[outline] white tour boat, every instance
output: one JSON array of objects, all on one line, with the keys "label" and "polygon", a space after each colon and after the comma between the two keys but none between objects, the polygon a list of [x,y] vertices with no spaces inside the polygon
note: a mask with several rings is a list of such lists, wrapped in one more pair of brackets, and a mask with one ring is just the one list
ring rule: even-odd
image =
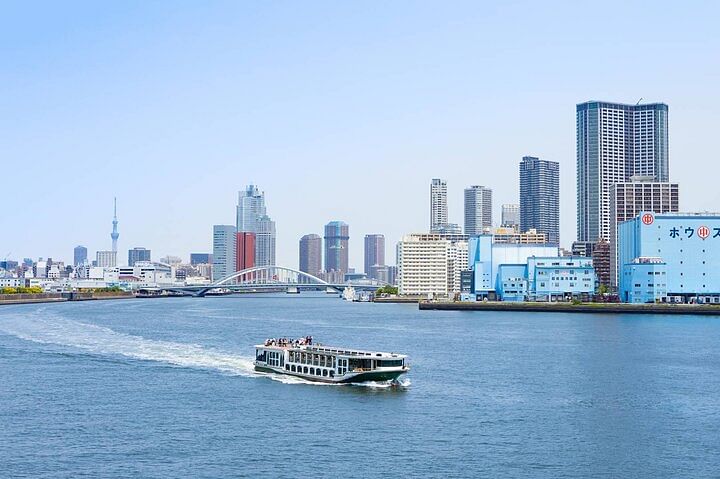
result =
[{"label": "white tour boat", "polygon": [[311,336],[300,340],[278,339],[267,340],[264,344],[256,345],[255,370],[290,375],[313,381],[332,383],[358,383],[372,381],[391,381],[408,372],[409,367],[406,363],[406,355],[392,353],[358,350],[328,346],[320,344],[313,344]]}]

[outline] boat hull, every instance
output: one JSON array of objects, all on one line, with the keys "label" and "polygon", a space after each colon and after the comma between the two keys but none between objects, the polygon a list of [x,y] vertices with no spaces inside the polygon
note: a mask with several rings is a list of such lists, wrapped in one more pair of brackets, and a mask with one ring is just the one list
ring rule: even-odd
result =
[{"label": "boat hull", "polygon": [[386,370],[378,371],[379,370],[353,373],[340,377],[333,378],[321,377],[299,373],[295,373],[282,369],[277,369],[259,365],[255,365],[255,370],[259,372],[280,374],[299,378],[315,382],[339,384],[345,384],[369,382],[379,382],[395,380],[409,370],[407,368],[401,369]]}]

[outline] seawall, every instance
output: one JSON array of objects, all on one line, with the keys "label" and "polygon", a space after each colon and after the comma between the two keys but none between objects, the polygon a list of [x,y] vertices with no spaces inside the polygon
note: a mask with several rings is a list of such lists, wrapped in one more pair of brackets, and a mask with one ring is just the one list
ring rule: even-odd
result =
[{"label": "seawall", "polygon": [[580,304],[564,303],[543,303],[487,302],[436,302],[424,300],[419,303],[419,310],[468,311],[495,311],[550,312],[577,313],[597,313],[666,314],[699,315],[715,315],[720,316],[720,305],[678,304],[633,304],[611,303],[584,303]]},{"label": "seawall", "polygon": [[18,294],[0,294],[0,305],[39,303],[46,303],[72,301],[104,300],[117,299],[126,299],[135,298],[134,293],[121,291],[123,292],[83,292],[61,293]]}]

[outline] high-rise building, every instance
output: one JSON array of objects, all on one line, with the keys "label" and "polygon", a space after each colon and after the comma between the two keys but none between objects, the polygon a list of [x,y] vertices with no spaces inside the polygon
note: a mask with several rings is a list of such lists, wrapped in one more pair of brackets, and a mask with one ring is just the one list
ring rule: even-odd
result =
[{"label": "high-rise building", "polygon": [[631,105],[593,101],[577,104],[577,241],[596,241],[601,238],[610,241],[611,231],[610,197],[612,185],[627,181],[633,176],[651,177],[656,182],[669,182],[668,154],[668,105],[661,103]]},{"label": "high-rise building", "polygon": [[200,264],[212,264],[212,254],[206,253],[191,253],[190,258],[190,264],[194,266]]},{"label": "high-rise building", "polygon": [[75,266],[87,263],[87,248],[83,246],[79,245],[74,248],[74,261],[73,263]]},{"label": "high-rise building", "polygon": [[303,235],[299,242],[299,270],[317,277],[322,273],[322,240],[320,236],[316,234]]},{"label": "high-rise building", "polygon": [[447,184],[446,180],[436,178],[431,180],[430,193],[430,231],[435,232],[445,227],[448,223],[448,212],[447,189]]},{"label": "high-rise building", "polygon": [[366,234],[364,240],[364,273],[371,279],[381,279],[376,276],[377,269],[373,271],[373,267],[378,267],[385,266],[385,237],[381,234]]},{"label": "high-rise building", "polygon": [[235,226],[229,225],[213,225],[213,264],[212,277],[213,281],[219,280],[235,272],[236,260],[236,230]]},{"label": "high-rise building", "polygon": [[257,222],[259,218],[267,214],[265,202],[264,192],[260,192],[256,185],[247,185],[244,191],[239,192],[238,196],[237,215],[236,223],[238,232],[257,232]]},{"label": "high-rise building", "polygon": [[492,190],[483,186],[474,185],[464,190],[464,230],[466,235],[471,236],[479,235],[488,230],[492,227]]},{"label": "high-rise building", "polygon": [[617,232],[618,225],[634,218],[642,212],[650,212],[658,214],[679,212],[679,183],[656,182],[650,177],[644,177],[632,176],[629,182],[616,183],[611,189],[610,204],[611,217],[610,240],[611,259],[610,268],[610,286],[617,286],[619,278]]},{"label": "high-rise building", "polygon": [[349,228],[348,224],[341,221],[332,221],[325,225],[324,231],[325,251],[325,271],[329,272],[333,271],[340,272],[344,275],[348,271],[349,265]]},{"label": "high-rise building", "polygon": [[255,262],[255,266],[270,266],[276,264],[276,234],[275,223],[269,216],[265,215],[257,220],[256,242],[255,247],[256,251]]},{"label": "high-rise building", "polygon": [[239,193],[236,222],[236,232],[244,232],[255,233],[255,266],[262,266],[275,265],[276,261],[276,230],[274,221],[267,215],[264,192],[260,192],[256,185],[248,185],[245,190]]},{"label": "high-rise building", "polygon": [[112,223],[113,227],[111,234],[112,246],[112,251],[117,253],[117,243],[119,236],[118,230],[117,228],[118,224],[117,215],[117,202],[115,197],[114,199],[114,214]]},{"label": "high-rise building", "polygon": [[255,266],[256,252],[256,234],[247,232],[236,232],[236,260],[235,271],[242,271]]},{"label": "high-rise building", "polygon": [[128,266],[130,267],[134,266],[136,262],[141,261],[151,261],[151,250],[141,247],[135,247],[135,248],[128,250]]},{"label": "high-rise building", "polygon": [[559,220],[560,216],[559,201],[559,163],[534,157],[525,156],[520,163],[519,168],[520,196],[520,230],[524,232],[533,229],[540,233],[545,233],[548,238],[548,243],[552,245],[559,245]]},{"label": "high-rise building", "polygon": [[96,251],[96,267],[117,267],[117,251]]},{"label": "high-rise building", "polygon": [[501,222],[501,226],[508,228],[513,228],[518,232],[520,228],[520,208],[519,204],[503,204],[502,207]]}]

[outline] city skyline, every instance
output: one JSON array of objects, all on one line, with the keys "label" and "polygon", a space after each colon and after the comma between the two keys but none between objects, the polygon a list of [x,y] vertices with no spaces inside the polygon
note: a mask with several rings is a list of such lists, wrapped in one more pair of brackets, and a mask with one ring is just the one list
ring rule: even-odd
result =
[{"label": "city skyline", "polygon": [[[166,5],[97,11],[89,18],[79,6],[49,5],[29,16],[16,6],[5,11],[9,26],[0,35],[11,48],[2,67],[5,96],[2,143],[9,181],[4,193],[22,203],[22,211],[4,211],[0,222],[23,234],[3,238],[0,246],[15,259],[43,256],[70,260],[74,245],[86,245],[89,257],[111,248],[109,206],[116,195],[121,206],[119,252],[141,243],[161,256],[212,251],[211,224],[234,224],[232,209],[238,189],[249,183],[261,184],[271,197],[272,215],[278,229],[277,264],[295,264],[298,238],[308,231],[319,231],[325,219],[343,217],[358,234],[381,231],[390,247],[406,233],[427,231],[427,181],[436,176],[448,181],[449,222],[462,223],[462,190],[471,184],[486,184],[494,190],[494,218],[500,218],[500,204],[517,202],[516,160],[528,152],[561,163],[561,244],[567,248],[575,237],[575,104],[586,101],[665,103],[672,109],[670,144],[672,157],[671,180],[685,186],[680,210],[718,210],[720,195],[710,175],[696,174],[707,169],[719,104],[712,81],[720,67],[707,59],[720,47],[712,20],[718,16],[717,5],[667,5],[657,10],[622,4],[625,15],[616,18],[612,2],[594,18],[609,27],[591,31],[582,25],[583,10],[566,4],[559,15],[548,15],[548,8],[530,4],[481,6],[460,2],[442,9],[420,4],[410,11],[399,5],[385,5],[382,18],[363,6],[222,5],[176,7],[171,16]],[[632,27],[639,16],[661,29],[668,44],[644,51],[642,76],[620,75],[638,66],[634,46],[644,47],[648,40]],[[344,200],[349,191],[337,158],[353,168],[353,184],[373,184],[373,193],[353,205]],[[359,269],[363,254],[361,241],[351,242],[350,265]],[[27,195],[28,181],[44,191],[57,191],[52,203],[41,195]],[[194,38],[174,41],[170,31],[196,31]],[[316,15],[337,19],[335,23],[296,22]],[[292,92],[281,89],[289,75],[297,78]],[[401,215],[367,215],[367,211],[401,211]],[[29,26],[31,21],[44,26],[42,36]],[[109,27],[101,38],[95,26],[99,23]],[[418,30],[434,32],[422,39],[415,34]],[[281,35],[291,27],[293,36]]]}]

